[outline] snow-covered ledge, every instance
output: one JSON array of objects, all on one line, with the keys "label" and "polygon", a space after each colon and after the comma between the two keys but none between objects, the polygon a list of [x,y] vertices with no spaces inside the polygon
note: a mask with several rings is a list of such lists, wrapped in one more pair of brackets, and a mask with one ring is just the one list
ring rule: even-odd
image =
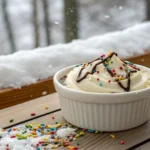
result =
[{"label": "snow-covered ledge", "polygon": [[150,22],[146,22],[132,27],[123,31],[119,31],[99,36],[92,37],[88,39],[84,40],[76,40],[71,43],[67,44],[60,44],[47,47],[43,48],[33,49],[35,50],[25,51],[21,50],[11,55],[3,56],[0,57],[0,88],[5,88],[10,87],[17,88],[35,83],[39,80],[48,78],[54,74],[57,71],[62,68],[70,65],[77,64],[82,62],[89,61],[95,58],[99,57],[100,54],[109,52],[110,51],[114,51],[118,53],[120,57],[125,58],[145,53],[146,50],[150,49]]}]

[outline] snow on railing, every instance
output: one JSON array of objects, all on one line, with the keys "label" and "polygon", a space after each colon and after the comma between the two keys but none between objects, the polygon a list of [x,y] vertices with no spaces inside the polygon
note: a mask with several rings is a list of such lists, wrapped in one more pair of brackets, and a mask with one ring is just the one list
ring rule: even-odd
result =
[{"label": "snow on railing", "polygon": [[49,77],[54,75],[55,72],[64,67],[83,62],[92,60],[93,59],[99,57],[102,53],[106,53],[110,51],[115,51],[123,58],[131,57],[131,56],[143,54],[146,50],[150,49],[150,33],[149,35],[150,27],[150,23],[146,22],[132,27],[127,29],[123,31],[119,31],[110,33],[104,35],[92,37],[86,40],[76,40],[68,44],[59,44],[43,48],[38,48],[30,51],[26,51],[22,50],[15,53],[11,55],[3,56],[0,57],[0,88],[12,87],[17,88],[25,85],[29,85],[36,82],[40,79],[45,79]]}]

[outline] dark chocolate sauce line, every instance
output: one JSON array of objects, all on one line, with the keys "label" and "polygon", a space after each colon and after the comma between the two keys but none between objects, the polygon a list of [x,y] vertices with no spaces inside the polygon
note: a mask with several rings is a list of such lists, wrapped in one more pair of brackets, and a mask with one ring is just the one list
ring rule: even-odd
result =
[{"label": "dark chocolate sauce line", "polygon": [[[107,72],[112,76],[110,77],[114,77],[114,76],[113,72],[109,69],[107,69]],[[104,64],[106,63],[102,63]],[[104,66],[105,66],[106,65],[104,65]]]},{"label": "dark chocolate sauce line", "polygon": [[[94,66],[91,71],[92,72],[87,72],[84,76],[80,78],[81,75],[83,70],[84,70],[84,68],[80,68],[82,69],[80,70],[76,80],[76,82],[79,82],[86,78],[88,74],[93,74],[94,73],[94,69],[95,71],[97,66],[98,65],[102,63],[104,64],[105,61],[109,58],[110,58],[115,54],[117,57],[117,54],[113,52],[112,54],[96,64]],[[127,87],[124,87],[122,83],[118,80],[116,80],[119,86],[123,89],[125,90],[123,91],[129,92],[130,90],[131,79],[130,78],[131,73],[133,73],[138,72],[136,71],[141,69],[135,68],[133,69],[137,69],[137,70],[133,70],[128,72],[126,76],[128,80],[127,83]],[[113,72],[109,69],[107,69],[108,73],[113,77],[114,76]],[[88,63],[89,64],[93,63],[93,62],[98,60],[101,58],[98,58],[93,61]],[[125,65],[124,66],[128,65],[126,64],[128,63],[124,62]],[[127,73],[127,68],[126,71]]]},{"label": "dark chocolate sauce line", "polygon": [[[80,74],[81,76],[83,69],[84,71],[84,68],[80,68],[82,69],[80,70],[76,80],[76,82],[79,82],[86,78],[88,74],[92,74],[95,72],[93,71],[97,69],[96,68],[99,64],[104,63],[107,59],[112,57],[114,54],[117,55],[116,53],[113,52],[112,54],[101,61],[94,65],[94,66],[91,71],[92,72],[87,72],[84,76],[80,78]],[[88,63],[89,64],[93,63],[93,62],[98,60],[101,58],[97,58],[97,59],[93,61]],[[113,75],[113,73],[109,71],[109,72],[111,75],[112,77]],[[108,69],[107,70],[108,72]]]},{"label": "dark chocolate sauce line", "polygon": [[130,78],[131,73],[134,73],[138,71],[135,70],[133,70],[127,73],[127,79],[128,79],[127,83],[127,87],[124,87],[122,83],[119,81],[117,81],[118,85],[123,89],[125,90],[123,91],[129,92],[130,90],[131,79]]}]

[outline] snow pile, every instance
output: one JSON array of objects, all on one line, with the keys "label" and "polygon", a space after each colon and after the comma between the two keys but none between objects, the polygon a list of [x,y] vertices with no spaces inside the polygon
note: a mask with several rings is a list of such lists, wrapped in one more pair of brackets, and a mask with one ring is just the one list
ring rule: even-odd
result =
[{"label": "snow pile", "polygon": [[[45,150],[46,147],[46,150],[50,150],[52,145],[54,149],[55,148],[58,147],[59,143],[60,141],[60,143],[64,142],[64,139],[69,139],[70,135],[72,137],[76,136],[77,133],[76,133],[74,128],[66,127],[66,126],[63,128],[57,128],[53,135],[49,134],[50,130],[51,132],[51,127],[48,129],[47,127],[43,128],[44,127],[38,128],[37,125],[32,125],[31,123],[31,128],[27,127],[25,126],[27,125],[22,125],[6,130],[0,129],[0,150],[8,150],[6,149],[13,150]],[[33,137],[33,131],[35,136],[36,134],[36,137]],[[45,142],[46,143],[48,144],[45,145]],[[15,130],[15,131],[12,130],[16,129]],[[58,142],[58,143],[56,142],[57,140]],[[22,138],[25,137],[27,138]],[[42,143],[44,144],[40,144],[41,143]],[[20,136],[20,140],[19,138]],[[42,131],[44,132],[41,132]]]},{"label": "snow pile", "polygon": [[62,138],[64,138],[70,135],[71,133],[72,135],[76,134],[75,131],[75,129],[71,128],[67,127],[69,128],[64,128],[60,129],[57,131],[57,135]]},{"label": "snow pile", "polygon": [[18,88],[25,85],[29,85],[38,81],[36,80],[44,79],[54,75],[55,72],[67,66],[84,62],[92,60],[98,57],[103,53],[106,53],[110,51],[114,51],[118,53],[120,57],[124,58],[140,54],[143,54],[145,50],[150,49],[150,36],[149,32],[150,28],[150,23],[146,22],[135,26],[130,28],[123,31],[113,32],[105,35],[92,37],[86,40],[76,40],[71,43],[67,44],[60,44],[43,48],[39,48],[31,51],[19,51],[11,55],[3,56],[0,57],[0,88],[4,88],[9,87]]},{"label": "snow pile", "polygon": [[19,140],[15,138],[13,139],[8,136],[5,137],[0,140],[0,146],[1,150],[6,150],[7,146],[5,145],[9,144],[9,146],[10,150],[35,150],[35,148],[34,148],[28,144],[26,140]]}]

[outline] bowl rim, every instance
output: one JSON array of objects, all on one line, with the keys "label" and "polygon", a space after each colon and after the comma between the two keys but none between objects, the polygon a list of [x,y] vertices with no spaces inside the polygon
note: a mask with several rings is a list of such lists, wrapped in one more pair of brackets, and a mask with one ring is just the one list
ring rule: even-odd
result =
[{"label": "bowl rim", "polygon": [[[101,93],[91,92],[81,91],[69,88],[68,87],[63,85],[58,81],[57,77],[61,74],[67,70],[71,69],[77,65],[72,65],[67,67],[66,67],[58,71],[54,74],[54,78],[53,79],[54,83],[56,83],[59,87],[69,91],[72,92],[76,93],[77,94],[89,94],[94,96],[94,95],[109,96],[116,96],[120,95],[118,96],[129,95],[127,96],[131,95],[139,93],[138,94],[145,92],[150,91],[150,86],[144,89],[142,89],[134,91],[125,92],[115,93]],[[150,73],[150,68],[140,65],[136,64],[134,64],[144,69],[149,70]]]}]

